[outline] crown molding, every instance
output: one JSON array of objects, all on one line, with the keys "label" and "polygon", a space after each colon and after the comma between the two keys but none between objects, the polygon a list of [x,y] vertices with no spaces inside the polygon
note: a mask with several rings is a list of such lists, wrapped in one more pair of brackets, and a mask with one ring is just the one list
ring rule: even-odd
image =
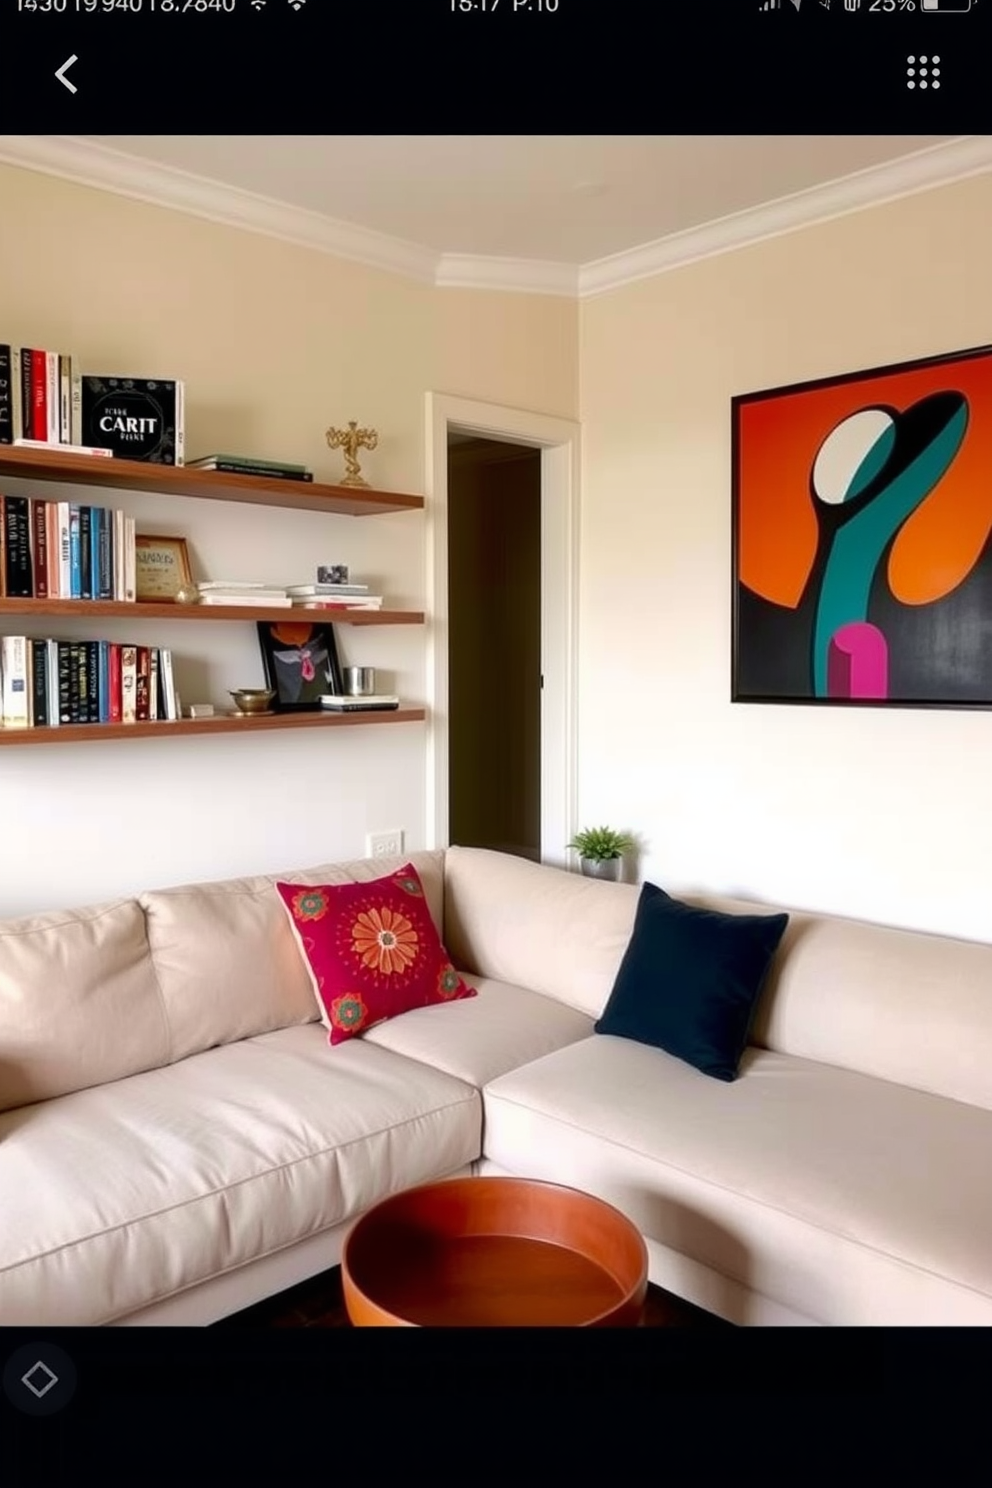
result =
[{"label": "crown molding", "polygon": [[851,175],[579,267],[558,262],[445,253],[152,162],[73,136],[0,135],[0,161],[280,240],[440,287],[527,293],[573,298],[594,296],[708,258],[904,197],[992,171],[992,136],[968,136]]},{"label": "crown molding", "polygon": [[440,257],[435,283],[440,287],[508,291],[575,298],[578,292],[580,269],[576,266],[558,262],[444,253]]},{"label": "crown molding", "polygon": [[583,298],[613,290],[646,278],[810,226],[992,171],[992,136],[968,136],[886,163],[636,248],[583,265],[579,272],[579,297]]},{"label": "crown molding", "polygon": [[95,143],[68,136],[0,136],[0,161],[227,225],[257,233],[431,284],[435,282],[438,254],[422,246],[271,199],[153,162],[148,162]]}]

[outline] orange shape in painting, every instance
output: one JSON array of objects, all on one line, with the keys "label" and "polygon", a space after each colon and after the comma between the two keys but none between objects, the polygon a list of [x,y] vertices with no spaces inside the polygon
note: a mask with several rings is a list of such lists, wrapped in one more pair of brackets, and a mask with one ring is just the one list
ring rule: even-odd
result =
[{"label": "orange shape in painting", "polygon": [[811,472],[820,444],[841,420],[867,406],[889,406],[900,412],[931,392],[959,390],[968,401],[969,421],[962,445],[949,470],[900,531],[891,553],[888,578],[894,597],[906,604],[927,604],[948,594],[963,581],[979,557],[992,527],[992,358],[990,354],[824,388],[815,388],[743,405],[738,409],[740,445],[739,500],[739,577],[746,586],[771,602],[794,608],[800,603],[815,556],[818,532],[811,487]]}]

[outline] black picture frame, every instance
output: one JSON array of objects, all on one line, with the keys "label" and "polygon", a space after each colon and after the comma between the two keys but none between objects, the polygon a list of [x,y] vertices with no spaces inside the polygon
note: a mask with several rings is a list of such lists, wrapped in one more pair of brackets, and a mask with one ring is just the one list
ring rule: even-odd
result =
[{"label": "black picture frame", "polygon": [[[271,707],[278,712],[319,711],[321,695],[343,693],[342,674],[333,625],[288,616],[286,620],[258,622],[257,626],[266,684],[276,693]],[[305,675],[312,668],[313,676]]]}]

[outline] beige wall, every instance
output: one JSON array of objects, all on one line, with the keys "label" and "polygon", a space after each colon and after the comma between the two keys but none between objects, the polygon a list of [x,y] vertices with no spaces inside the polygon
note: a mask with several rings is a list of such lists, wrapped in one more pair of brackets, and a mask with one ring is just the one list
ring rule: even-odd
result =
[{"label": "beige wall", "polygon": [[[324,429],[355,417],[380,429],[380,445],[363,467],[376,485],[415,491],[423,489],[425,394],[433,390],[576,416],[577,310],[567,300],[437,290],[294,246],[25,171],[0,168],[0,211],[9,230],[0,235],[0,340],[76,352],[86,371],[179,376],[187,383],[187,453],[192,457],[220,447],[309,462],[324,480],[341,477],[342,458],[326,449]],[[83,744],[3,750],[0,756],[0,916],[101,898],[151,885],[313,863],[364,852],[366,831],[402,827],[412,850],[425,843],[425,727],[417,724],[352,731]],[[320,561],[343,561],[399,606],[424,606],[423,516],[414,513],[360,520],[137,495],[125,500],[142,530],[188,535],[198,576],[306,582]],[[253,626],[145,623],[130,638],[174,647],[183,698],[226,701],[226,688],[262,681]],[[342,661],[374,664],[405,698],[423,698],[425,634],[419,627],[358,631],[341,627]],[[124,638],[121,622],[85,623],[71,634]],[[52,634],[51,622],[37,622],[31,634]]]},{"label": "beige wall", "polygon": [[670,887],[702,886],[989,940],[992,929],[992,716],[986,712],[731,705],[730,400],[733,394],[992,342],[987,250],[992,226],[992,178],[986,176],[770,241],[584,302],[581,309],[581,405],[583,456],[580,663],[580,814],[583,822],[605,820],[643,834],[642,870]]}]

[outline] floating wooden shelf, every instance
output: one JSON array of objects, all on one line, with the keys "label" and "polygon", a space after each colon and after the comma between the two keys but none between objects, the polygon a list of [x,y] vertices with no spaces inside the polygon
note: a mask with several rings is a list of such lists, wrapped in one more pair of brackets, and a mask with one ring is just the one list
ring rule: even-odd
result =
[{"label": "floating wooden shelf", "polygon": [[325,624],[372,625],[424,624],[423,611],[379,610],[335,610],[237,605],[180,605],[170,602],[129,602],[71,599],[0,598],[0,616],[93,618],[97,619],[223,621],[306,621]]},{"label": "floating wooden shelf", "polygon": [[0,446],[0,476],[161,494],[190,498],[214,499],[266,506],[312,510],[330,514],[371,515],[423,509],[424,496],[211,471],[11,446]]},{"label": "floating wooden shelf", "polygon": [[170,738],[182,735],[202,736],[228,732],[265,731],[292,728],[334,728],[378,725],[422,721],[426,716],[426,709],[419,707],[402,706],[395,710],[348,713],[309,712],[276,714],[269,716],[236,716],[223,713],[207,719],[145,722],[130,724],[86,724],[0,729],[0,745],[23,746],[145,738]]}]

